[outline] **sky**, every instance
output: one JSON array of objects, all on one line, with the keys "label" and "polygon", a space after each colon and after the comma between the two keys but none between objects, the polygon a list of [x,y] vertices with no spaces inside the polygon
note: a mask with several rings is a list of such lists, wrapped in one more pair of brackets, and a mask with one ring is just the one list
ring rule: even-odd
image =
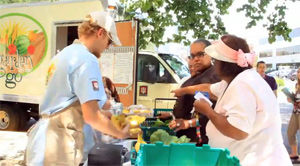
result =
[{"label": "sky", "polygon": [[[249,20],[245,18],[245,13],[241,12],[237,13],[236,9],[249,1],[245,0],[235,0],[233,4],[229,9],[229,15],[222,16],[226,29],[229,34],[232,34],[246,39],[249,44],[253,45],[257,45],[260,38],[267,37],[268,35],[267,29],[263,27],[263,21],[258,22],[257,26],[247,29],[245,28]],[[282,3],[285,1],[287,7],[285,19],[288,24],[292,29],[300,26],[300,20],[297,19],[300,15],[300,9],[299,11],[300,1],[295,2],[291,2],[291,0],[277,0],[273,0],[270,7],[278,3]],[[157,49],[162,52],[167,52],[176,53],[181,52],[184,54],[189,52],[189,46],[184,46],[180,44],[176,44],[172,43],[173,44],[166,44],[165,46],[161,46]],[[177,27],[169,27],[166,31],[164,38],[171,37],[172,34],[177,32]],[[194,40],[191,36],[189,41],[195,41]],[[269,11],[271,10],[266,10]]]}]

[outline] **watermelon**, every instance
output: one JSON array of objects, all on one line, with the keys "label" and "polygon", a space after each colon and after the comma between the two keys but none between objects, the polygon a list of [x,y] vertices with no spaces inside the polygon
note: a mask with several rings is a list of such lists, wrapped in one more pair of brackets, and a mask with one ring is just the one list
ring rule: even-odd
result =
[{"label": "watermelon", "polygon": [[30,40],[29,40],[28,36],[24,35],[21,35],[17,37],[14,43],[17,48],[18,52],[18,55],[23,55],[27,54],[28,50],[27,52],[27,48],[28,48],[30,44]]}]

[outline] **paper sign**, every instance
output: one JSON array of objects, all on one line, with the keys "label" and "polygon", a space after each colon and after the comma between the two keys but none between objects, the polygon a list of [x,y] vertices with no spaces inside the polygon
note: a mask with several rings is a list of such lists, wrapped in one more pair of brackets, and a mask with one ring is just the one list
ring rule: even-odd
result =
[{"label": "paper sign", "polygon": [[133,80],[133,53],[131,52],[127,52],[129,53],[116,53],[115,55],[114,72],[114,83],[125,84],[132,84]]},{"label": "paper sign", "polygon": [[112,53],[104,53],[102,54],[101,55],[101,59],[100,57],[99,61],[101,68],[101,72],[102,76],[105,76],[109,78],[113,81],[114,79],[113,70],[114,72],[114,66],[113,68],[114,60],[114,54]]}]

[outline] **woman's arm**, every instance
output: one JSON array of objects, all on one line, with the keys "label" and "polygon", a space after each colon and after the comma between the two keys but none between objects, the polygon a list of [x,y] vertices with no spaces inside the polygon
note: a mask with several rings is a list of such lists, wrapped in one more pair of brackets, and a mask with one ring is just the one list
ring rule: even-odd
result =
[{"label": "woman's arm", "polygon": [[197,84],[199,85],[190,86],[171,91],[173,94],[174,92],[176,97],[183,96],[185,94],[193,94],[191,95],[195,94],[196,91],[208,92],[210,97],[210,99],[215,100],[217,100],[217,97],[211,92],[210,88],[211,84]]}]

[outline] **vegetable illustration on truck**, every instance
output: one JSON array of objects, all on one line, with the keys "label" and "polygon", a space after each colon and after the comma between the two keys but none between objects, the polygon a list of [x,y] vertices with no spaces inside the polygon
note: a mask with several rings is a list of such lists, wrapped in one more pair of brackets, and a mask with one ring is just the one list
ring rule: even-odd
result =
[{"label": "vegetable illustration on truck", "polygon": [[46,55],[47,45],[47,36],[43,27],[37,20],[30,16],[24,14],[16,13],[11,13],[4,15],[0,16],[1,23],[0,24],[0,79],[5,79],[5,86],[10,89],[16,88],[18,82],[22,81],[22,77],[33,71],[41,64],[43,60]]}]

